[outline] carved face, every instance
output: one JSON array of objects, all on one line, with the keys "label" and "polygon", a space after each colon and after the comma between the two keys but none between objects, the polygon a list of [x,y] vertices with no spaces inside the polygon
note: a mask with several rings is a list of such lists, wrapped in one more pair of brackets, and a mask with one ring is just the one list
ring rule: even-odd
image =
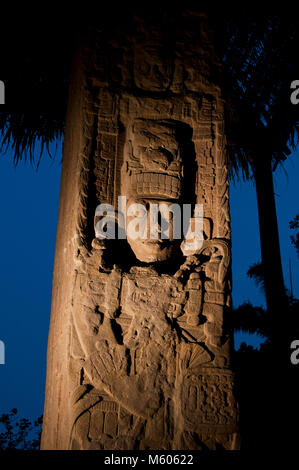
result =
[{"label": "carved face", "polygon": [[[134,223],[136,226],[135,217],[131,215],[127,215],[127,239],[135,255],[140,261],[150,263],[160,261],[164,261],[178,254],[181,241],[180,239],[174,239],[173,226],[173,217],[171,212],[167,213],[167,210],[158,213],[158,216],[155,221],[151,220],[151,213],[158,204],[162,202],[162,201],[149,199],[137,200],[130,199],[127,206],[134,204],[140,204],[144,207],[143,211],[144,231],[138,230],[143,234],[134,238],[130,229],[130,224]],[[163,221],[167,227],[168,235],[167,239],[163,238]],[[169,207],[172,203],[172,201],[163,201],[163,203],[165,208]],[[150,233],[151,228],[155,233]]]},{"label": "carved face", "polygon": [[[150,230],[153,226],[153,219],[151,219],[151,206],[163,203],[166,210],[171,204],[180,202],[182,191],[182,184],[183,168],[181,156],[181,147],[177,137],[178,129],[174,122],[166,121],[140,120],[135,120],[128,132],[128,136],[125,148],[125,159],[122,171],[122,195],[127,195],[127,208],[133,204],[141,204],[143,208],[143,221],[147,223],[142,235],[133,237],[130,229],[132,221],[137,213],[133,211],[127,215],[127,239],[137,259],[147,263],[166,260],[178,253],[181,240],[174,239],[172,211],[168,217],[167,211],[159,211],[154,237]],[[168,228],[167,233],[162,231],[163,225]],[[164,240],[162,233],[168,237]]]}]

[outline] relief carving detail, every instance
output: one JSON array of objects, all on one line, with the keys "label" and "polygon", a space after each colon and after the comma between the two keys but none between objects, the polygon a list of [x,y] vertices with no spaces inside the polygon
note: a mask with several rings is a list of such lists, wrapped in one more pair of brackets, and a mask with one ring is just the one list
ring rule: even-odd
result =
[{"label": "relief carving detail", "polygon": [[[73,166],[70,194],[77,197],[62,205],[60,225],[72,219],[76,228],[60,252],[74,253],[57,267],[56,284],[60,283],[59,269],[67,269],[69,297],[59,291],[51,344],[55,360],[50,358],[47,415],[58,419],[46,419],[44,426],[44,447],[76,449],[238,449],[238,407],[234,393],[234,375],[231,368],[231,332],[226,327],[231,303],[231,260],[229,198],[225,148],[223,105],[220,89],[211,76],[217,62],[204,15],[185,11],[178,22],[175,15],[158,18],[132,16],[128,22],[110,29],[104,25],[91,28],[81,50],[82,68],[81,81],[74,85],[73,99],[81,96],[76,111],[81,123],[70,132],[70,141],[77,139],[77,154],[71,143],[68,158]],[[173,213],[169,219],[168,238],[163,236],[163,212],[159,213],[157,237],[150,237],[151,206],[163,204],[166,216],[174,205],[182,216],[184,204],[191,208],[187,220],[192,230],[200,217],[194,207],[202,205],[202,244],[194,249],[187,243],[184,222],[180,225],[180,237],[173,236],[177,227]],[[98,223],[102,218],[94,213],[100,203],[115,207],[116,232],[123,235],[115,240],[98,237]],[[118,210],[118,196],[125,196],[127,207],[140,203],[146,210],[146,236],[135,238],[129,228],[134,215]],[[59,376],[64,400],[50,387],[56,378],[60,347],[65,348],[67,374]],[[56,347],[55,324],[58,317],[63,346]]]}]

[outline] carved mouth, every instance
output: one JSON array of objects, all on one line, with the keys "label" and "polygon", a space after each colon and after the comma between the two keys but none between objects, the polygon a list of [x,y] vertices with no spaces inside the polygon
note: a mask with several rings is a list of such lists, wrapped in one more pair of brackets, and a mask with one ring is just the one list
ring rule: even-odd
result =
[{"label": "carved mouth", "polygon": [[142,244],[151,245],[162,245],[166,247],[171,245],[169,240],[165,240],[157,239],[158,240],[152,239],[148,239],[150,240],[146,240],[142,241]]},{"label": "carved mouth", "polygon": [[136,193],[140,197],[147,197],[159,199],[178,199],[181,195],[181,191],[182,187],[181,180],[177,176],[161,173],[145,172],[147,173],[142,173],[134,174],[130,177],[131,181],[132,188]]}]

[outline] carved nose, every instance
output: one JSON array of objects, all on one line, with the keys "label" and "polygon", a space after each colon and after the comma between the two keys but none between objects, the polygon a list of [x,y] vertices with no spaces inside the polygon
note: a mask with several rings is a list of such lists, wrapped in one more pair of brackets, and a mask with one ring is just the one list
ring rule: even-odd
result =
[{"label": "carved nose", "polygon": [[[152,238],[153,242],[158,241],[156,240],[162,241],[161,232],[161,216],[159,210],[157,216],[157,221],[156,219],[154,223],[152,219],[151,218],[151,205],[150,203],[146,203],[147,217],[147,224],[149,237]],[[155,237],[154,237],[150,235],[154,233],[155,233]],[[155,223],[155,227],[151,226]]]}]

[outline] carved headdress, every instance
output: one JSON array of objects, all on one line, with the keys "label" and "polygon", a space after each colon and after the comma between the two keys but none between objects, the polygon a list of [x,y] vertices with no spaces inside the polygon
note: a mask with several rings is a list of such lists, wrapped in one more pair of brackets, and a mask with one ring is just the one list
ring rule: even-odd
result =
[{"label": "carved headdress", "polygon": [[158,121],[152,120],[136,119],[129,128],[126,141],[125,154],[125,158],[122,175],[122,192],[137,199],[142,198],[169,200],[176,200],[180,199],[182,195],[183,179],[183,167],[181,151],[184,140],[184,130],[186,133],[186,127],[179,123],[169,120]]}]

